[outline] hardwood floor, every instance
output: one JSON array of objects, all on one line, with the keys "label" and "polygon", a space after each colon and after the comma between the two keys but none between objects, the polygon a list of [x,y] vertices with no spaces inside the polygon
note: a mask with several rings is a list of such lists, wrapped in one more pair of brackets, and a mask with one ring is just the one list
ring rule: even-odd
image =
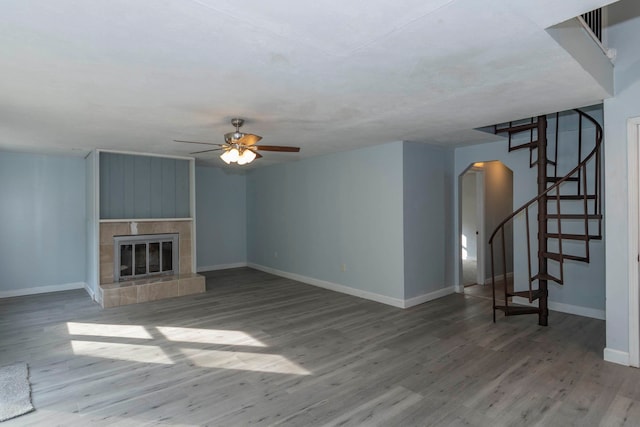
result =
[{"label": "hardwood floor", "polygon": [[307,426],[324,425],[448,426],[467,425],[477,426],[528,425],[551,426],[640,425],[640,370],[603,362],[604,321],[551,312],[549,328],[538,327],[534,318],[527,316],[501,318],[493,325],[489,300],[457,294],[404,310],[298,283],[247,268],[206,273],[208,293],[103,310],[91,302],[84,291],[72,291],[0,300],[0,365],[22,360],[29,363],[35,412],[4,423],[4,426],[43,425],[85,426],[90,425],[201,425],[224,426],[269,425]]},{"label": "hardwood floor", "polygon": [[[480,284],[472,284],[464,287],[464,293],[471,296],[483,298],[493,301],[493,290],[491,284],[478,285]],[[496,302],[504,303],[505,298],[504,295],[504,281],[496,281]],[[513,290],[513,284],[510,282],[508,290],[511,291]],[[511,301],[511,298],[508,300]]]}]

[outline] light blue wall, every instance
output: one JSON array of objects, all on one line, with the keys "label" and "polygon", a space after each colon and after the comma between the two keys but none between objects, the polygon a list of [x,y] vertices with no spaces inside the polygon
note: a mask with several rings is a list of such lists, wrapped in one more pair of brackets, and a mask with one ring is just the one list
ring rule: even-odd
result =
[{"label": "light blue wall", "polygon": [[[403,219],[403,150],[401,141],[368,148],[305,159],[298,162],[274,165],[250,171],[247,176],[247,208],[248,262],[397,299],[404,298]],[[343,263],[347,271],[340,271]]]},{"label": "light blue wall", "polygon": [[604,101],[605,124],[605,162],[606,250],[606,330],[607,348],[624,352],[629,351],[628,268],[633,261],[628,252],[629,238],[634,236],[629,236],[628,211],[627,154],[627,119],[640,116],[640,50],[637,45],[640,38],[640,2],[626,0],[609,6],[610,27],[607,32],[609,46],[617,50],[614,72],[615,84],[615,97]]},{"label": "light blue wall", "polygon": [[6,152],[0,152],[0,259],[0,291],[7,291],[84,282],[86,277],[86,243],[85,160],[79,157],[53,156]]},{"label": "light blue wall", "polygon": [[[605,257],[603,241],[593,240],[590,246],[591,263],[587,264],[574,261],[565,262],[565,285],[560,285],[550,282],[549,291],[549,301],[564,304],[598,310],[605,310]],[[537,194],[536,168],[529,168],[529,150],[520,150],[508,153],[506,139],[494,142],[458,148],[455,152],[455,172],[458,177],[472,162],[499,160],[513,171],[513,184],[514,194],[513,207],[517,209]],[[528,288],[526,251],[514,250],[514,277],[516,289]],[[526,238],[523,219],[519,216],[514,223],[513,248],[526,248]],[[577,164],[577,158],[573,151],[560,159],[560,164]],[[567,140],[575,134],[575,130],[562,130],[564,125],[561,120],[560,141]],[[601,121],[602,107],[589,108],[589,114]],[[459,261],[459,244],[456,238],[457,248],[454,252],[457,266]],[[553,119],[550,124],[551,133],[555,124]],[[494,230],[487,230],[486,240]],[[454,185],[454,190],[457,196],[458,186]],[[460,233],[456,223],[456,237]],[[535,210],[531,211],[534,215],[530,220],[535,220]],[[585,131],[585,136],[590,135],[592,131]],[[454,215],[458,217],[458,206]],[[536,231],[533,227],[532,232],[535,237]],[[564,228],[563,232],[571,232]],[[456,276],[459,273],[456,267]]]},{"label": "light blue wall", "polygon": [[446,251],[448,235],[445,218],[452,215],[446,196],[450,189],[446,174],[453,167],[453,150],[447,150],[421,143],[404,142],[403,147],[403,185],[404,271],[404,295],[406,299],[426,294],[451,285],[446,280]]},{"label": "light blue wall", "polygon": [[189,160],[139,155],[135,155],[101,152],[100,157],[100,219],[190,218],[189,187]]},{"label": "light blue wall", "polygon": [[247,259],[246,204],[246,177],[243,172],[213,167],[206,167],[196,166],[196,222],[197,244],[197,267],[199,271],[223,268],[230,265],[246,263]]}]

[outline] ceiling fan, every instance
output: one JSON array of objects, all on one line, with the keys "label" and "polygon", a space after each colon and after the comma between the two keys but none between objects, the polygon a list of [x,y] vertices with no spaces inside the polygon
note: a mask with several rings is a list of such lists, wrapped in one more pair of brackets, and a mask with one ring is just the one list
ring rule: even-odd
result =
[{"label": "ceiling fan", "polygon": [[300,152],[300,147],[265,145],[256,145],[263,137],[253,134],[240,132],[240,128],[244,124],[244,120],[239,118],[233,118],[230,123],[236,128],[235,132],[230,132],[225,134],[225,143],[221,144],[205,142],[174,140],[175,142],[199,144],[215,146],[216,148],[193,152],[189,154],[197,154],[215,151],[223,151],[220,157],[226,164],[235,163],[242,165],[247,164],[262,156],[258,151],[293,152]]}]

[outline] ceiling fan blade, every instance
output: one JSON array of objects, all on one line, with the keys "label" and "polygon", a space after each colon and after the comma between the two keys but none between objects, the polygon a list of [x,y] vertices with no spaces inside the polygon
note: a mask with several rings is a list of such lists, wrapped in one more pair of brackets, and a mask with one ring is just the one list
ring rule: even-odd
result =
[{"label": "ceiling fan blade", "polygon": [[244,136],[238,141],[239,143],[247,146],[251,146],[255,144],[260,141],[263,137],[253,134],[244,134]]},{"label": "ceiling fan blade", "polygon": [[191,141],[179,140],[174,140],[174,142],[187,143],[200,144],[218,146],[222,146],[223,144],[214,143],[204,142]]},{"label": "ceiling fan blade", "polygon": [[256,153],[256,159],[262,158],[263,156],[259,153],[256,152],[255,155]]},{"label": "ceiling fan blade", "polygon": [[225,148],[213,148],[215,149],[204,150],[202,151],[192,152],[189,154],[198,154],[210,152],[216,151],[220,151],[224,149]]},{"label": "ceiling fan blade", "polygon": [[287,152],[299,152],[301,148],[297,147],[284,146],[262,145],[257,145],[256,144],[255,149],[265,151]]}]

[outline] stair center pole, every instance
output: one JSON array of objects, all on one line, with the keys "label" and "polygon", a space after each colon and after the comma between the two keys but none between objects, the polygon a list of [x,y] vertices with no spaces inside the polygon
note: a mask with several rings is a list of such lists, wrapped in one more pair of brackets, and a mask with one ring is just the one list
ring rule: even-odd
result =
[{"label": "stair center pole", "polygon": [[[547,251],[547,221],[548,209],[547,196],[545,195],[538,200],[538,267],[540,296],[539,301],[539,325],[543,326],[547,326],[548,322],[548,282],[546,278],[548,274],[548,260],[544,255]],[[537,148],[537,173],[538,195],[542,194],[547,190],[547,123],[546,116],[538,116],[537,121],[538,125],[537,130],[538,147]]]}]

